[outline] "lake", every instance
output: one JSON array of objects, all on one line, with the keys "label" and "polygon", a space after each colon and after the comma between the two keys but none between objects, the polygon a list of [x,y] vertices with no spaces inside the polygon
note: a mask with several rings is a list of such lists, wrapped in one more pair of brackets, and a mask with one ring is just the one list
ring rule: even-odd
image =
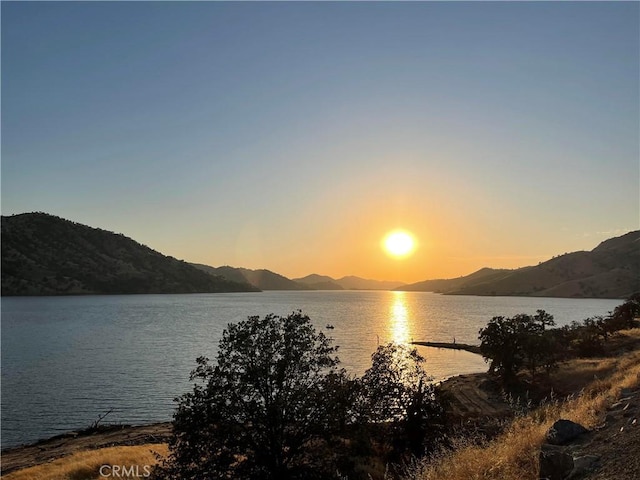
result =
[{"label": "lake", "polygon": [[[174,406],[173,398],[190,389],[189,375],[199,355],[215,358],[218,340],[227,324],[244,320],[249,316],[271,313],[285,315],[299,309],[310,316],[314,324],[334,338],[343,367],[355,374],[362,374],[370,364],[370,357],[377,345],[389,342],[436,341],[478,344],[478,332],[493,316],[532,313],[541,308],[552,314],[559,325],[612,311],[622,300],[449,296],[419,292],[354,291],[273,291],[260,293],[47,297],[4,297],[1,301],[2,325],[1,353],[2,367],[2,448],[30,442],[70,430],[86,427],[107,411],[113,410],[103,422],[138,424],[170,420]],[[426,370],[437,382],[453,375],[485,371],[487,366],[481,357],[467,352],[417,347],[426,360]],[[334,329],[324,330],[327,324],[333,325]]]}]

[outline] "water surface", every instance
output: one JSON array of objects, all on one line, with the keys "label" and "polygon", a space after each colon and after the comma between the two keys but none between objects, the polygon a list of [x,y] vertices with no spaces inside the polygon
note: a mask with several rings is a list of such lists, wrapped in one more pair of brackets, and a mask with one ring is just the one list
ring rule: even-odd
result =
[{"label": "water surface", "polygon": [[[243,320],[250,316],[271,313],[285,315],[299,309],[310,316],[317,328],[333,325],[334,329],[326,331],[340,347],[339,356],[344,367],[354,374],[362,374],[370,363],[370,357],[377,345],[389,342],[436,341],[478,344],[478,332],[493,316],[532,313],[542,308],[554,315],[559,325],[609,312],[622,301],[616,300],[450,296],[418,292],[354,291],[277,292],[217,294],[45,297],[6,297],[1,300],[2,322],[2,447],[16,445],[87,426],[108,410],[114,410],[104,421],[136,424],[170,420],[174,407],[173,398],[189,390],[189,372],[195,367],[195,358],[203,354],[213,359],[221,333],[228,323]],[[482,357],[466,352],[417,347],[427,360],[425,369],[437,380],[460,374],[487,370]]]}]

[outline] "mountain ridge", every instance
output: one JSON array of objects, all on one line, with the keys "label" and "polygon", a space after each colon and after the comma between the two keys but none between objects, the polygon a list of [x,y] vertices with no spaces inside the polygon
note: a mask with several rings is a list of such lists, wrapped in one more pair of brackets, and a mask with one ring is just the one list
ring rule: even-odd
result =
[{"label": "mountain ridge", "polygon": [[41,212],[35,212],[1,217],[1,296],[27,296],[50,295],[182,293],[246,292],[260,290],[246,283],[239,283],[205,273],[180,260],[162,254],[123,235],[92,227]]},{"label": "mountain ridge", "polygon": [[396,289],[408,291],[429,291],[453,295],[569,297],[578,298],[627,298],[632,294],[640,291],[640,231],[633,231],[624,235],[606,240],[600,243],[591,251],[577,251],[558,256],[534,266],[529,266],[511,270],[497,270],[485,268],[466,276],[448,280],[429,280],[408,285]]},{"label": "mountain ridge", "polygon": [[329,276],[314,274],[292,279],[266,269],[252,269],[227,266],[216,267],[182,261],[162,254],[123,235],[92,227],[41,212],[2,216],[2,295],[50,295],[140,293],[190,293],[275,290],[384,290],[425,291],[455,295],[583,297],[598,298],[625,298],[640,290],[640,230],[600,242],[593,250],[567,253],[533,266],[510,269],[483,268],[468,275],[449,279],[426,280],[410,284],[366,279],[352,275],[335,279]]},{"label": "mountain ridge", "polygon": [[390,290],[405,284],[404,282],[367,279],[352,275],[342,277],[338,279],[329,276],[316,274],[315,273],[299,278],[292,279],[296,282],[304,284],[316,290]]},{"label": "mountain ridge", "polygon": [[265,269],[259,269],[255,270],[241,267],[233,267],[228,265],[217,267],[202,264],[190,263],[195,267],[210,274],[218,275],[233,281],[248,283],[262,290],[310,290],[308,286],[294,281],[275,272]]}]

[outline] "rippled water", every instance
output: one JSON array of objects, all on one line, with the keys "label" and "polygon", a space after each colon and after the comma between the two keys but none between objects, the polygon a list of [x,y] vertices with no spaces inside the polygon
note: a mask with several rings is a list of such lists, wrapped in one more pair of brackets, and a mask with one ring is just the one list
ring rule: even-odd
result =
[{"label": "rippled water", "polygon": [[[614,300],[447,296],[420,292],[332,291],[216,294],[2,298],[2,447],[33,441],[73,429],[86,427],[101,414],[114,409],[104,422],[143,423],[170,420],[174,405],[172,399],[190,389],[188,377],[199,355],[214,357],[221,333],[228,323],[246,319],[249,315],[286,314],[299,309],[310,316],[319,329],[330,323],[336,328],[326,331],[340,347],[339,355],[345,368],[359,375],[369,366],[370,356],[378,344],[390,342],[429,341],[476,343],[478,331],[492,316],[531,313],[543,309],[554,315],[559,325],[609,312],[622,301]],[[484,371],[487,367],[481,357],[465,352],[418,347],[427,360],[426,369],[437,381],[457,374]]]}]

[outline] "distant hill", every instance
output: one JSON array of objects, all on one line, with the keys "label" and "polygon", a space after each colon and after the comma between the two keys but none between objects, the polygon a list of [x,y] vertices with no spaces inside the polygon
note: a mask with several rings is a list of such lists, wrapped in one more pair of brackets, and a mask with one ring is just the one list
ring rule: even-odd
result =
[{"label": "distant hill", "polygon": [[383,281],[367,279],[355,276],[345,276],[335,281],[345,289],[366,290],[391,290],[404,284],[403,282],[391,281]]},{"label": "distant hill", "polygon": [[238,282],[246,282],[262,290],[307,290],[311,288],[308,286],[291,280],[281,275],[265,269],[254,270],[250,269],[227,266],[215,267],[199,264],[191,264],[201,270],[214,275],[218,275],[230,280]]},{"label": "distant hill", "polygon": [[307,285],[314,289],[319,290],[390,290],[405,284],[401,282],[372,280],[354,276],[346,276],[339,279],[335,279],[331,277],[316,274],[312,274],[305,277],[294,279],[294,281]]},{"label": "distant hill", "polygon": [[293,281],[303,284],[315,290],[343,290],[344,288],[335,281],[332,277],[315,274],[311,274],[304,277],[300,278],[293,279]]},{"label": "distant hill", "polygon": [[470,285],[495,279],[508,275],[512,270],[484,268],[469,275],[450,279],[441,279],[427,280],[395,288],[395,290],[408,291],[426,291],[440,293],[444,293],[456,290],[465,285]]},{"label": "distant hill", "polygon": [[246,283],[235,282],[203,272],[185,262],[161,254],[122,235],[76,223],[43,212],[1,217],[1,295],[131,294],[136,293],[194,293],[258,291],[258,289]]},{"label": "distant hill", "polygon": [[512,270],[501,270],[483,269],[468,276],[449,280],[435,280],[404,286],[403,290],[431,291],[450,294],[512,296],[532,296],[602,298],[627,298],[632,294],[640,291],[640,231],[634,231],[622,236],[606,240],[591,251],[581,251],[561,255],[538,265]]}]

